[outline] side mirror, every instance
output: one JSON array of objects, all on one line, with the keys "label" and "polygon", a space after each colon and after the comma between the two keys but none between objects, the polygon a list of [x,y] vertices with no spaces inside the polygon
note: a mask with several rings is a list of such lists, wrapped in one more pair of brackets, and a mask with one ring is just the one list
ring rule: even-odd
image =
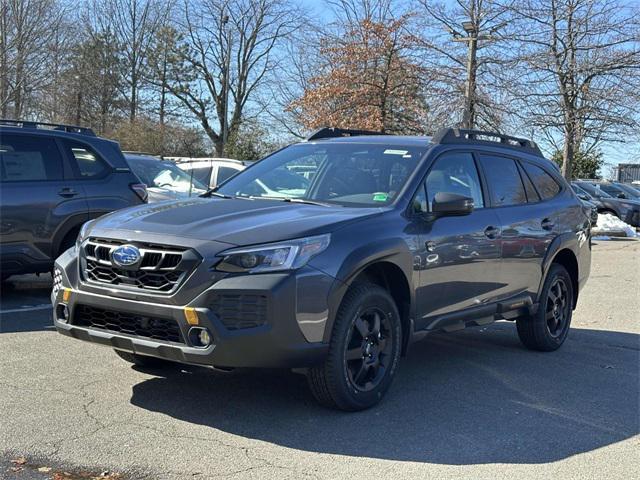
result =
[{"label": "side mirror", "polygon": [[436,216],[459,215],[466,215],[471,213],[474,208],[474,202],[472,198],[457,194],[445,192],[438,192],[435,196],[432,205],[432,211]]},{"label": "side mirror", "polygon": [[626,199],[627,198],[625,194],[626,193],[620,192],[617,194],[617,198],[624,199]]}]

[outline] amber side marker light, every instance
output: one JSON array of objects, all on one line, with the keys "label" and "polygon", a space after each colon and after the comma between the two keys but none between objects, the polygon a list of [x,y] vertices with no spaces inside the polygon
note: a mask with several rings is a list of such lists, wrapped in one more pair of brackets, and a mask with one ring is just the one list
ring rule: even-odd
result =
[{"label": "amber side marker light", "polygon": [[70,288],[64,288],[63,293],[63,300],[64,302],[68,302],[70,299],[72,291]]},{"label": "amber side marker light", "polygon": [[185,307],[184,310],[184,315],[186,320],[189,325],[193,325],[196,326],[199,324],[199,320],[196,309],[192,307]]}]

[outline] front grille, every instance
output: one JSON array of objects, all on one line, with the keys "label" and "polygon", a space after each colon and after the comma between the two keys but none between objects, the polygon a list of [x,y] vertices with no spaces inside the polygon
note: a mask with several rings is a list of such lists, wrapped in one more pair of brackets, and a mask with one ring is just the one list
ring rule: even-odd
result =
[{"label": "front grille", "polygon": [[76,305],[72,321],[74,325],[99,329],[112,332],[148,338],[164,342],[185,343],[178,325],[176,321],[172,319],[160,318],[115,311],[84,305]]},{"label": "front grille", "polygon": [[227,329],[234,330],[258,327],[267,324],[267,297],[263,295],[251,294],[220,294],[213,297],[209,306]]},{"label": "front grille", "polygon": [[114,264],[112,260],[112,252],[125,243],[120,241],[91,238],[83,244],[82,266],[85,279],[91,282],[124,288],[146,290],[162,293],[172,293],[199,261],[198,255],[191,250],[177,247],[169,247],[151,244],[135,243],[139,250],[142,258],[135,268],[122,268]]}]

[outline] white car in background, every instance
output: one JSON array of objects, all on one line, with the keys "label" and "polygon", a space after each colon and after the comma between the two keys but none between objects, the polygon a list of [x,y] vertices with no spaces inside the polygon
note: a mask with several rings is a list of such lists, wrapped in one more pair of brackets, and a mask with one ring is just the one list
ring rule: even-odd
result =
[{"label": "white car in background", "polygon": [[124,156],[132,171],[147,187],[149,203],[167,200],[173,200],[199,196],[207,191],[208,187],[178,167],[173,162],[147,154],[125,152]]},{"label": "white car in background", "polygon": [[177,166],[191,175],[202,184],[209,188],[213,188],[247,167],[248,163],[243,161],[225,158],[202,158],[180,157],[164,157],[168,160],[175,162]]},{"label": "white car in background", "polygon": [[[246,162],[237,160],[221,158],[191,158],[167,157],[168,160],[175,161],[178,166],[190,174],[196,179],[212,188],[216,187],[237,173],[248,167],[253,162]],[[250,192],[251,196],[266,197],[295,197],[303,195],[306,191],[312,177],[306,169],[299,172],[293,171],[289,168],[282,167],[274,170],[260,179],[254,181]]]}]

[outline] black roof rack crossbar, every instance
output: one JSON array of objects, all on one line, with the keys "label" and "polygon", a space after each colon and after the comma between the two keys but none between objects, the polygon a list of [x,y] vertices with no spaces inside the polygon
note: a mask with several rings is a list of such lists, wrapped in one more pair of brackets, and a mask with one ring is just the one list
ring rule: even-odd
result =
[{"label": "black roof rack crossbar", "polygon": [[487,131],[452,128],[443,128],[436,133],[431,139],[434,144],[472,144],[495,145],[497,142],[501,146],[511,147],[525,153],[541,157],[544,157],[536,143],[530,140]]},{"label": "black roof rack crossbar", "polygon": [[9,126],[25,128],[43,129],[63,131],[71,133],[75,133],[92,136],[96,136],[94,132],[91,128],[70,125],[60,124],[41,122],[5,119],[0,119],[0,126]]},{"label": "black roof rack crossbar", "polygon": [[322,128],[311,135],[305,140],[310,141],[327,138],[349,137],[352,136],[381,135],[386,135],[382,132],[364,130],[336,128],[332,127],[328,127],[326,128]]}]

